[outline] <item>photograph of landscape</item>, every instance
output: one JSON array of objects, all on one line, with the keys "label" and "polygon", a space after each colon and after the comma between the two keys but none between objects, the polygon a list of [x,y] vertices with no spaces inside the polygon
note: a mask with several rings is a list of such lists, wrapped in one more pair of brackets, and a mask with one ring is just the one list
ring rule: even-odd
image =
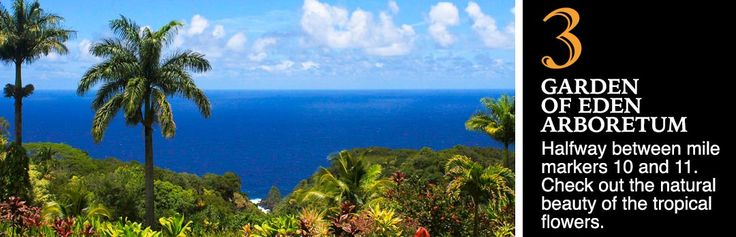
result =
[{"label": "photograph of landscape", "polygon": [[357,1],[334,0],[224,1],[2,0],[0,6],[0,78],[4,98],[0,98],[0,236],[418,236],[515,236],[515,175],[514,0],[403,1],[399,0]]}]

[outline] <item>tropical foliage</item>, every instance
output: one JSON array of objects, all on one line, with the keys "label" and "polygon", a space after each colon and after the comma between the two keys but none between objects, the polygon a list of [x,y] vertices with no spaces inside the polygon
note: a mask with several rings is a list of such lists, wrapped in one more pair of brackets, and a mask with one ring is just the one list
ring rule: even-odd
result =
[{"label": "tropical foliage", "polygon": [[[68,233],[79,237],[88,232],[92,236],[375,236],[404,236],[416,233],[420,226],[433,236],[472,236],[475,223],[480,223],[477,236],[506,236],[513,231],[513,173],[499,165],[503,152],[492,148],[473,148],[460,146],[440,151],[375,148],[344,151],[335,155],[331,166],[321,169],[278,203],[271,213],[261,212],[240,189],[240,178],[233,174],[220,175],[210,174],[201,176],[158,169],[154,170],[156,189],[156,215],[163,216],[155,226],[148,228],[141,224],[145,214],[143,190],[143,166],[136,162],[123,162],[113,158],[93,159],[84,152],[64,144],[44,143],[32,143],[25,146],[31,160],[33,189],[35,202],[31,203],[18,198],[4,201],[19,207],[18,201],[24,201],[25,208],[3,208],[2,210],[25,210],[9,216],[41,216],[36,218],[13,218],[0,220],[0,233],[34,235],[38,233],[51,233],[46,236]],[[436,179],[435,174],[409,168],[411,164],[426,163],[431,160],[444,160],[439,170],[440,179]],[[350,189],[335,189],[337,183],[350,183],[348,176],[364,181],[348,185]],[[304,198],[312,192],[319,192],[324,198]],[[377,170],[377,165],[396,172],[367,172]],[[351,197],[366,197],[361,205]],[[376,183],[381,183],[381,189],[373,189]],[[50,151],[52,160],[45,160]],[[396,162],[391,165],[387,164],[388,159]],[[49,168],[40,170],[42,163]],[[474,185],[476,177],[480,185]]]},{"label": "tropical foliage", "polygon": [[342,203],[346,202],[355,205],[359,208],[368,204],[380,201],[389,181],[381,178],[381,166],[376,164],[370,164],[364,158],[364,154],[356,156],[346,151],[342,151],[336,156],[332,156],[332,168],[321,168],[317,175],[317,185],[306,191],[301,198],[304,202],[313,200],[322,201],[328,206],[335,207]]},{"label": "tropical foliage", "polygon": [[487,98],[482,98],[481,102],[485,108],[485,111],[481,111],[474,114],[467,120],[465,125],[468,130],[483,132],[503,144],[506,152],[505,159],[505,165],[508,167],[512,167],[513,160],[509,154],[509,145],[515,142],[515,100],[513,96],[503,95],[499,99]]},{"label": "tropical foliage", "polygon": [[[81,220],[98,219],[104,221],[127,223],[142,223],[145,212],[143,189],[143,166],[136,162],[123,162],[113,158],[101,159],[93,159],[84,152],[63,144],[41,143],[32,143],[24,146],[32,158],[30,173],[34,173],[31,182],[34,190],[33,203],[22,198],[26,205],[40,209],[43,217],[42,225],[52,226],[56,220],[62,220],[59,224],[70,222],[69,218],[74,218],[77,224]],[[172,234],[184,229],[169,228],[169,222],[186,224],[190,221],[186,232],[192,235],[213,235],[217,236],[236,232],[244,225],[250,223],[258,223],[267,216],[250,202],[246,194],[240,191],[240,180],[235,174],[225,175],[208,174],[203,176],[176,172],[157,168],[153,171],[157,186],[155,212],[162,217],[151,229],[160,229],[164,236],[167,228]],[[55,155],[52,160],[44,161],[49,169],[38,169],[41,165],[34,161],[43,159],[33,157],[46,155],[43,151],[51,149]],[[226,190],[238,190],[232,194],[228,194]],[[0,228],[0,233],[7,233],[7,230]],[[123,231],[123,228],[118,228],[114,231]],[[100,234],[101,229],[94,227]],[[234,180],[226,176],[235,176]],[[146,232],[143,227],[140,232]],[[7,223],[3,219],[0,223]]]},{"label": "tropical foliage", "polygon": [[[503,151],[490,148],[476,148],[457,146],[450,149],[435,152],[428,149],[415,150],[401,149],[394,150],[377,147],[344,151],[332,157],[332,166],[317,171],[311,178],[300,183],[274,210],[274,215],[300,215],[305,210],[322,210],[323,220],[328,222],[329,234],[339,236],[384,236],[402,233],[403,236],[416,233],[420,227],[434,236],[491,236],[506,233],[513,233],[513,184],[513,174],[509,169],[502,166]],[[356,194],[344,195],[353,192],[345,190],[362,190],[359,185],[348,185],[349,180],[371,180],[382,183],[382,187],[373,200],[360,205],[347,198]],[[482,189],[474,193],[483,196],[474,198],[466,191],[462,177],[463,170],[455,166],[461,163],[474,169],[479,168],[484,173]],[[324,198],[313,199],[307,198],[315,192]],[[379,165],[381,172],[369,175],[369,170],[376,170]],[[333,190],[337,186],[343,188],[338,191],[320,192],[322,190]],[[312,218],[302,223],[313,223]],[[491,200],[478,200],[489,196]],[[369,178],[348,178],[350,177],[371,177]],[[382,172],[389,169],[394,172]],[[474,229],[478,234],[473,235]]]},{"label": "tropical foliage", "polygon": [[473,236],[479,236],[479,231],[482,206],[491,204],[499,210],[510,205],[513,201],[514,193],[513,189],[514,175],[508,168],[497,166],[484,167],[474,162],[465,156],[457,155],[450,160],[446,166],[446,170],[447,176],[450,181],[446,190],[456,198],[463,197],[468,197],[470,200],[470,207],[474,209]]}]

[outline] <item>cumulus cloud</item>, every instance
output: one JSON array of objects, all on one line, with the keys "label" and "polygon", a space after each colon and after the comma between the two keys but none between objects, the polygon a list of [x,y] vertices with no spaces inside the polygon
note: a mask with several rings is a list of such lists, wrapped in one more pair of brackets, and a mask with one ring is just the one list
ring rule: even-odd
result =
[{"label": "cumulus cloud", "polygon": [[388,3],[388,5],[389,9],[392,14],[398,14],[398,13],[400,9],[398,5],[395,0],[390,0]]},{"label": "cumulus cloud", "polygon": [[[213,39],[220,39],[225,36],[226,32],[224,26],[219,24],[214,26],[210,32],[206,33],[209,27],[209,20],[201,15],[197,14],[191,17],[190,22],[186,25],[184,29],[176,35],[173,41],[172,45],[175,49],[181,47],[188,42],[190,44],[201,43]],[[216,41],[212,41],[213,43]]]},{"label": "cumulus cloud", "polygon": [[315,62],[310,60],[311,61],[306,61],[301,63],[302,69],[305,70],[315,69],[319,68],[320,65],[319,64]]},{"label": "cumulus cloud", "polygon": [[271,37],[265,37],[257,39],[253,44],[251,54],[248,56],[250,60],[254,61],[259,62],[266,58],[268,55],[266,51],[268,47],[275,45],[277,42],[277,38]]},{"label": "cumulus cloud", "polygon": [[459,23],[459,15],[457,7],[453,4],[449,2],[440,2],[430,8],[429,17],[430,24],[428,29],[430,36],[434,39],[436,43],[443,47],[449,46],[455,42],[455,37],[448,31],[448,27],[458,25]]},{"label": "cumulus cloud", "polygon": [[243,51],[245,49],[245,45],[247,41],[247,38],[245,34],[241,32],[239,32],[231,37],[226,43],[226,48],[230,49],[234,51],[239,52]]},{"label": "cumulus cloud", "polygon": [[[507,32],[513,35],[514,33],[515,35],[515,21],[512,21],[511,23],[506,26],[506,32]],[[515,6],[511,8],[510,11],[515,17],[516,13],[516,8]]]},{"label": "cumulus cloud", "polygon": [[82,39],[78,44],[79,53],[79,57],[82,59],[92,59],[97,58],[89,52],[92,46],[92,42],[90,40],[86,39]]},{"label": "cumulus cloud", "polygon": [[189,27],[185,32],[189,35],[197,35],[203,33],[205,29],[209,26],[209,23],[207,19],[202,16],[197,14],[192,17]]},{"label": "cumulus cloud", "polygon": [[270,72],[274,72],[285,71],[291,68],[294,64],[294,62],[290,60],[284,60],[280,62],[280,63],[272,65],[261,65],[259,68],[265,71]]},{"label": "cumulus cloud", "polygon": [[502,32],[498,27],[494,18],[485,14],[477,3],[471,1],[465,10],[471,18],[473,22],[472,28],[481,39],[486,47],[493,48],[507,48],[513,46],[513,26],[510,33],[508,27],[506,32]]},{"label": "cumulus cloud", "polygon": [[223,37],[225,34],[226,33],[223,25],[216,25],[214,28],[213,32],[212,30],[212,35],[215,39],[219,39]]},{"label": "cumulus cloud", "polygon": [[326,3],[322,3],[317,0],[305,0],[302,9],[301,28],[311,42],[321,46],[338,49],[352,48],[364,50],[367,54],[386,56],[391,56],[407,54],[411,51],[416,33],[411,26],[405,24],[400,26],[395,25],[391,16],[384,12],[378,13],[378,19],[374,19],[374,14],[360,9],[350,12],[344,8],[332,6]]}]

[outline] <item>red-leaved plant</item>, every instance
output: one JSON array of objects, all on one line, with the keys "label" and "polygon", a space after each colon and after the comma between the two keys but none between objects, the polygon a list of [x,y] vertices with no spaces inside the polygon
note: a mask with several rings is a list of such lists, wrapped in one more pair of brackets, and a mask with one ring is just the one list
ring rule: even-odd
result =
[{"label": "red-leaved plant", "polygon": [[53,225],[52,227],[56,233],[58,237],[68,237],[72,235],[73,233],[73,227],[75,220],[73,217],[72,218],[68,218],[60,219],[55,220]]},{"label": "red-leaved plant", "polygon": [[15,228],[22,230],[32,228],[39,228],[42,224],[41,209],[38,207],[29,206],[27,202],[18,197],[13,196],[0,203],[0,222],[4,222],[8,223]]}]

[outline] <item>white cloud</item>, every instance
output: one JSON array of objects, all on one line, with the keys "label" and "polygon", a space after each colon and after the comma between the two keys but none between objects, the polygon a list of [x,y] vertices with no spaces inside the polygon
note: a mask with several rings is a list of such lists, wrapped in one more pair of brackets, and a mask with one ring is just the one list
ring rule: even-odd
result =
[{"label": "white cloud", "polygon": [[213,32],[212,30],[212,35],[215,39],[219,39],[223,37],[225,34],[226,33],[223,25],[216,25],[214,28]]},{"label": "white cloud", "polygon": [[[506,28],[506,32],[507,32],[513,35],[514,33],[515,35],[515,22],[513,21],[507,25]],[[510,11],[515,17],[516,13],[516,8],[515,6],[511,8]]]},{"label": "white cloud", "polygon": [[193,16],[191,20],[190,25],[186,32],[189,35],[197,35],[203,33],[205,29],[209,26],[209,23],[207,19],[202,16],[197,14]]},{"label": "white cloud", "polygon": [[516,23],[512,22],[506,26],[505,29],[506,32],[512,35],[515,34],[515,24]]},{"label": "white cloud", "polygon": [[172,42],[172,47],[177,48],[181,47],[185,42],[185,40],[183,34],[179,33],[175,36],[173,43]]},{"label": "white cloud", "polygon": [[400,9],[398,5],[395,0],[390,0],[388,3],[388,5],[389,9],[392,14],[398,14],[398,13]]},{"label": "white cloud", "polygon": [[[190,21],[183,30],[178,33],[174,38],[172,44],[172,48],[185,48],[205,54],[209,58],[216,58],[225,56],[227,50],[238,52],[246,48],[243,45],[241,48],[237,38],[228,45],[228,35],[225,29],[227,25],[221,24],[215,24],[211,25],[209,20],[204,15],[193,15]],[[245,39],[239,39],[244,41],[243,44],[245,43]]]},{"label": "white cloud", "polygon": [[45,55],[45,57],[46,60],[53,62],[59,61],[62,57],[62,56],[57,53],[53,52],[51,52]]},{"label": "white cloud", "polygon": [[268,47],[276,44],[277,42],[277,38],[271,37],[263,37],[265,38],[260,38],[256,40],[252,46],[254,51],[263,51]]},{"label": "white cloud", "polygon": [[237,52],[243,51],[245,49],[245,45],[247,41],[247,38],[245,34],[241,32],[239,32],[231,37],[226,43],[226,47]]},{"label": "white cloud", "polygon": [[305,70],[315,69],[319,68],[320,65],[317,63],[313,61],[306,61],[301,63],[302,69]]},{"label": "white cloud", "polygon": [[254,52],[250,54],[249,53],[248,58],[252,61],[259,62],[264,60],[268,55],[266,52]]},{"label": "white cloud", "polygon": [[495,19],[490,16],[483,13],[480,7],[477,3],[471,1],[465,10],[470,16],[473,21],[472,28],[481,38],[485,46],[491,48],[507,48],[513,46],[513,35],[508,35],[513,33],[513,29],[510,33],[508,27],[506,34],[498,29]]},{"label": "white cloud", "polygon": [[361,49],[369,54],[385,56],[403,55],[411,51],[415,35],[413,28],[408,25],[395,26],[391,16],[384,12],[380,13],[377,22],[374,18],[372,13],[358,9],[351,13],[347,9],[333,6],[314,0],[305,0],[302,10],[301,26],[311,42],[321,46],[338,49],[352,48]]},{"label": "white cloud", "polygon": [[268,47],[275,45],[277,43],[278,39],[273,37],[263,37],[265,38],[260,38],[256,40],[253,44],[252,49],[252,53],[248,56],[250,60],[254,61],[259,62],[266,58],[268,55],[266,51]]},{"label": "white cloud", "polygon": [[96,57],[90,53],[91,45],[92,47],[92,43],[90,40],[86,39],[82,39],[79,43],[78,45],[79,53],[79,57],[82,59],[92,59]]},{"label": "white cloud", "polygon": [[384,67],[384,63],[376,63],[373,65],[377,68],[383,68]]},{"label": "white cloud", "polygon": [[294,62],[290,60],[284,60],[279,63],[274,65],[261,65],[259,68],[265,71],[270,72],[284,71],[290,69],[294,64]]},{"label": "white cloud", "polygon": [[455,42],[455,38],[448,30],[448,26],[454,26],[459,24],[459,15],[457,7],[453,4],[449,2],[440,2],[430,8],[429,17],[430,24],[428,29],[431,36],[440,46],[445,47],[449,46]]}]

